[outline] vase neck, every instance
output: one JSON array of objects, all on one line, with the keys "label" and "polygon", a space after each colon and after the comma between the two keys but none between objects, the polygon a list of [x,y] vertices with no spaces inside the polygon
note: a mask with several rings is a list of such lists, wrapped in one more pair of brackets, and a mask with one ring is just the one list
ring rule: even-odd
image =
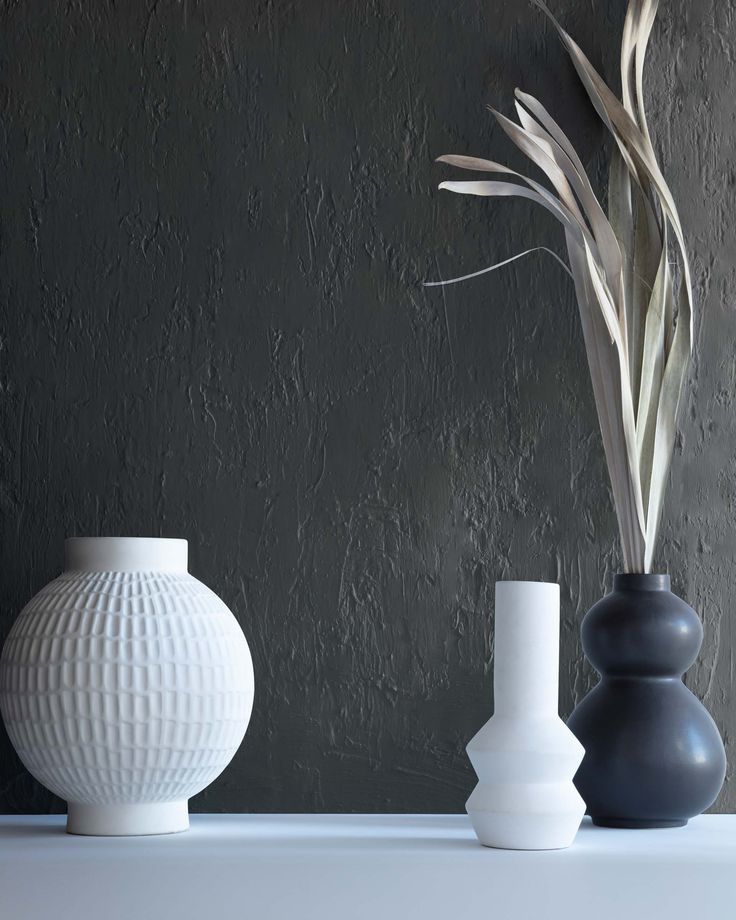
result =
[{"label": "vase neck", "polygon": [[146,571],[187,572],[188,556],[188,545],[186,540],[178,539],[127,537],[104,537],[100,538],[76,537],[65,540],[65,571],[101,572],[127,572]]},{"label": "vase neck", "polygon": [[496,583],[494,650],[494,714],[501,716],[514,716],[524,718],[538,718],[556,716],[558,712],[559,622],[559,585],[550,583],[505,581]]},{"label": "vase neck", "polygon": [[613,589],[617,591],[622,590],[649,591],[670,591],[671,587],[669,574],[664,574],[621,573],[614,576],[613,583]]}]

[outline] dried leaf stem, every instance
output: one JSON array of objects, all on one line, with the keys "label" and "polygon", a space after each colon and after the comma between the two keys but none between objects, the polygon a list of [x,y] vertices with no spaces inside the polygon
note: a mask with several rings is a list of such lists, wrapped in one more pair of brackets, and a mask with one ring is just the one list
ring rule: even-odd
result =
[{"label": "dried leaf stem", "polygon": [[[687,374],[692,346],[693,302],[690,269],[680,219],[671,194],[656,161],[645,113],[643,79],[645,55],[659,0],[629,0],[621,47],[622,100],[617,99],[576,43],[557,21],[543,0],[530,0],[553,23],[595,108],[616,143],[610,169],[607,215],[599,202],[572,144],[538,99],[516,90],[517,123],[492,109],[495,119],[514,144],[544,173],[555,191],[494,161],[459,155],[440,156],[439,161],[463,169],[506,177],[502,179],[441,182],[440,188],[462,194],[496,197],[524,197],[546,208],[564,227],[571,276],[574,281],[592,383],[619,526],[625,571],[648,572],[651,568],[676,431],[678,405]],[[671,243],[681,278],[676,304],[669,248]],[[489,268],[437,284],[448,284],[493,270],[535,250],[530,250]]]}]

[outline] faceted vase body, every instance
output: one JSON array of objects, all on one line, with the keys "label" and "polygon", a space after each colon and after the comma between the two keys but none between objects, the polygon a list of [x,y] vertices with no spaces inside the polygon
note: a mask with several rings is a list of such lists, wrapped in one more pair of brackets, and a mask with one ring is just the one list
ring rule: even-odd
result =
[{"label": "faceted vase body", "polygon": [[508,849],[557,849],[571,845],[586,808],[571,780],[583,756],[583,748],[558,716],[559,616],[559,588],[557,584],[509,581],[496,584],[494,658],[494,715],[470,742],[466,750],[480,781],[465,805],[481,844]]},{"label": "faceted vase body", "polygon": [[708,712],[682,682],[682,676],[696,658],[702,642],[702,625],[696,613],[682,600],[670,592],[669,575],[616,575],[612,592],[591,608],[582,623],[582,644],[586,655],[601,676],[600,682],[579,704],[567,723],[587,751],[574,781],[595,823],[602,826],[644,828],[680,826],[709,807],[717,797],[725,778],[726,758],[719,732]]},{"label": "faceted vase body", "polygon": [[187,573],[187,543],[183,540],[135,538],[80,538],[66,541],[66,571],[37,594],[21,612],[7,639],[0,660],[0,707],[11,742],[32,776],[68,803],[68,832],[81,834],[118,835],[170,833],[188,829],[188,799],[211,783],[229,763],[243,739],[253,704],[253,669],[246,640],[232,613],[210,589]]}]

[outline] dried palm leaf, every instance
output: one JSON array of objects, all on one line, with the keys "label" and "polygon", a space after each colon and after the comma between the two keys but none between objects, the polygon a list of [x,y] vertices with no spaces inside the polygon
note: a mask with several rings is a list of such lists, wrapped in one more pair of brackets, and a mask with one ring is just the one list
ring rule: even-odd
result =
[{"label": "dried palm leaf", "polygon": [[[688,368],[692,343],[693,303],[690,271],[682,228],[674,201],[657,163],[645,114],[643,78],[645,56],[659,0],[629,0],[621,46],[622,100],[617,99],[576,43],[558,23],[543,0],[530,0],[554,25],[595,108],[615,142],[610,171],[607,216],[597,198],[578,154],[557,123],[535,98],[517,90],[515,102],[518,124],[492,109],[495,119],[512,141],[546,175],[554,191],[496,162],[462,155],[444,155],[439,161],[462,169],[506,175],[516,181],[442,181],[440,188],[458,193],[489,197],[520,196],[541,205],[559,220],[565,231],[569,268],[575,286],[592,383],[619,527],[625,571],[650,572],[675,436],[678,405]],[[436,284],[449,284],[492,271],[535,251],[545,251],[562,261],[547,247],[537,247],[479,271]],[[676,306],[669,248],[671,238],[681,281]]]}]

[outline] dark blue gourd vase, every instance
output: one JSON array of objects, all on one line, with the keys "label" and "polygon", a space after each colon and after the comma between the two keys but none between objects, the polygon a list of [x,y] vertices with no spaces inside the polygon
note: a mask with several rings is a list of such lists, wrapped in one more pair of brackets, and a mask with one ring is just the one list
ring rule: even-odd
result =
[{"label": "dark blue gourd vase", "polygon": [[613,591],[592,607],[582,622],[583,651],[602,679],[578,705],[567,723],[586,751],[574,781],[595,824],[608,827],[649,828],[681,826],[713,804],[722,786],[726,768],[725,752],[717,727],[705,708],[683,683],[682,676],[696,659],[703,637],[702,623],[693,609],[671,592],[668,575],[623,574],[615,576]]}]

